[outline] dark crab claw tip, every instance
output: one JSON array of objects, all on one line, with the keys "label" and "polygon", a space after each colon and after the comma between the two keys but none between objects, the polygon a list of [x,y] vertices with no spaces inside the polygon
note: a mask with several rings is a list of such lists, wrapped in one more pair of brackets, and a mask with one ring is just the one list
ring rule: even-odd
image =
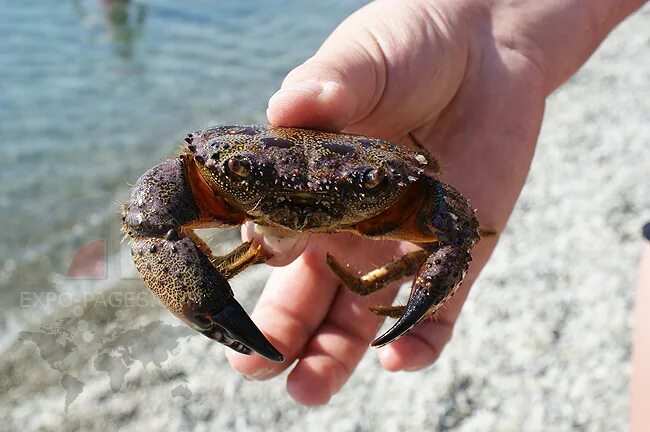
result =
[{"label": "dark crab claw tip", "polygon": [[[250,354],[251,350],[272,361],[277,362],[284,362],[284,357],[267,339],[253,322],[241,305],[232,297],[222,309],[211,317],[214,324],[225,333],[221,339],[225,339],[223,341],[208,331],[203,333],[208,337],[218,340],[236,351],[245,354]],[[232,339],[230,343],[226,341]]]},{"label": "dark crab claw tip", "polygon": [[375,339],[371,344],[372,347],[381,347],[390,343],[406,333],[422,320],[431,306],[431,303],[425,299],[412,296],[409,300],[403,314],[393,326],[382,335]]}]

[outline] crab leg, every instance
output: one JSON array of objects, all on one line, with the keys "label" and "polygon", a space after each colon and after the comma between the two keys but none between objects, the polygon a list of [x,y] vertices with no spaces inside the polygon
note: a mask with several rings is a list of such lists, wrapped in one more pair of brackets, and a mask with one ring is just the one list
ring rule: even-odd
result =
[{"label": "crab leg", "polygon": [[387,285],[389,283],[415,274],[429,253],[425,250],[417,250],[403,255],[381,267],[371,271],[360,277],[354,276],[349,270],[344,267],[331,255],[327,253],[327,263],[335,274],[340,278],[347,288],[359,295],[364,296],[371,294]]},{"label": "crab leg", "polygon": [[409,299],[402,314],[394,325],[383,335],[377,338],[371,345],[377,347],[386,345],[407,332],[422,320],[434,314],[455,292],[460,285],[468,267],[471,257],[468,252],[456,246],[446,245],[439,248],[429,256],[420,269],[414,281]]},{"label": "crab leg", "polygon": [[262,246],[251,247],[251,242],[245,242],[229,254],[220,258],[219,264],[216,266],[218,271],[224,278],[229,279],[233,277],[250,266],[263,263],[267,261],[267,257],[261,252]]},{"label": "crab leg", "polygon": [[430,179],[426,189],[428,190],[424,208],[430,211],[424,211],[420,220],[421,228],[429,231],[438,239],[438,243],[420,246],[428,250],[430,254],[418,270],[412,286],[410,296],[402,314],[394,325],[370,345],[378,347],[386,345],[407,332],[422,320],[435,314],[444,303],[453,295],[460,285],[468,269],[471,259],[470,250],[479,238],[479,225],[472,208],[462,195],[452,187],[434,179]]},{"label": "crab leg", "polygon": [[[220,273],[220,269],[231,275],[251,264],[256,258],[242,246],[222,259],[213,257],[207,245],[191,232],[190,227],[197,227],[201,222],[201,210],[188,179],[183,157],[165,161],[146,172],[137,182],[128,201],[122,208],[123,228],[132,239],[130,245],[136,267],[150,289],[171,312],[199,332],[243,354],[249,354],[254,351],[273,361],[281,362],[284,358],[265,337],[236,300],[226,278]],[[215,267],[213,260],[219,261],[219,267]]]},{"label": "crab leg", "polygon": [[205,255],[209,257],[210,261],[215,267],[218,272],[227,280],[235,276],[250,266],[263,263],[267,261],[268,257],[262,253],[261,246],[251,247],[252,242],[245,242],[229,253],[223,256],[214,256],[209,247],[193,230],[184,226],[181,229],[182,233],[191,239],[195,244]]}]

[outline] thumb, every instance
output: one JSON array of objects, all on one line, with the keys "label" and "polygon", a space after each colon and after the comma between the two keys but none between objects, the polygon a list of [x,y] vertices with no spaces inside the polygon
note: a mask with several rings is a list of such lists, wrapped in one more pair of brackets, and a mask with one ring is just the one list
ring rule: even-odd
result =
[{"label": "thumb", "polygon": [[268,120],[274,125],[335,130],[345,129],[359,133],[369,133],[386,138],[399,137],[436,118],[456,93],[464,74],[468,44],[461,39],[450,23],[457,22],[450,11],[441,11],[425,1],[399,1],[379,0],[366,5],[348,18],[333,32],[314,56],[288,74],[278,92],[271,97],[267,111]]}]

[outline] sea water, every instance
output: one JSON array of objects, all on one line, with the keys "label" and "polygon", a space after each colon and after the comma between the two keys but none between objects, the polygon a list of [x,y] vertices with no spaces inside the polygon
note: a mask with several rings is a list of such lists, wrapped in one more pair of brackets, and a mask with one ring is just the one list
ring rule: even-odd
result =
[{"label": "sea water", "polygon": [[259,2],[146,0],[124,1],[77,0],[61,1],[0,0],[0,293],[0,350],[26,323],[37,323],[42,315],[91,293],[104,290],[121,280],[133,277],[128,261],[119,256],[125,248],[119,230],[118,203],[126,199],[129,187],[141,173],[177,150],[184,133],[216,124],[264,122],[268,98],[279,86],[287,72],[311,56],[337,24],[365,2],[342,0],[307,2],[296,0],[268,0]]}]

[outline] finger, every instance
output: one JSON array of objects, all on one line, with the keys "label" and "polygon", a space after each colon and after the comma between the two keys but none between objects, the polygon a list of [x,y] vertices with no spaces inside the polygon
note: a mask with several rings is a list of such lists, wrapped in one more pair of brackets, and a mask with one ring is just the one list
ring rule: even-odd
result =
[{"label": "finger", "polygon": [[462,285],[450,300],[443,307],[438,315],[432,319],[421,322],[407,334],[390,344],[380,349],[378,355],[381,364],[384,369],[391,371],[415,371],[429,366],[435,362],[452,336],[453,328],[471,287],[478,276],[496,245],[497,237],[483,239],[476,245],[472,252],[473,260],[468,273]]},{"label": "finger", "polygon": [[267,111],[267,116],[271,124],[289,127],[300,127],[336,131],[343,129],[347,124],[352,116],[356,102],[353,95],[348,88],[344,88],[340,83],[332,80],[318,81],[311,79],[307,79],[301,82],[296,82],[285,86],[271,97]]},{"label": "finger", "polygon": [[[285,357],[285,363],[273,363],[259,356],[245,356],[229,350],[226,354],[234,369],[250,378],[259,379],[268,379],[282,372],[304,351],[307,344],[320,327],[332,305],[341,282],[326,264],[326,253],[330,252],[345,259],[352,267],[363,271],[368,270],[369,262],[371,267],[381,265],[392,258],[392,254],[399,245],[395,242],[377,242],[352,236],[345,234],[313,236],[305,252],[295,261],[288,266],[274,271],[266,286],[252,315],[253,319],[273,344]],[[369,303],[364,304],[366,318],[373,319],[373,315],[367,310]],[[374,245],[375,252],[370,251],[369,244]],[[362,300],[356,299],[363,303],[374,299]]]},{"label": "finger", "polygon": [[448,319],[425,320],[420,323],[406,335],[386,346],[379,349],[378,356],[381,366],[385,369],[392,372],[401,371],[416,371],[432,365],[440,356],[444,348],[451,338],[453,331],[453,323]]},{"label": "finger", "polygon": [[245,356],[230,350],[226,351],[226,356],[234,369],[247,377],[257,379],[267,379],[275,376],[291,365],[326,315],[334,298],[339,282],[335,275],[327,268],[324,254],[318,250],[318,241],[311,241],[303,254],[288,266],[274,270],[251,316],[255,322],[273,344],[285,357],[285,363],[273,363],[260,356]]},{"label": "finger", "polygon": [[[305,405],[316,405],[325,404],[347,381],[367,350],[370,342],[375,336],[382,320],[368,311],[368,301],[344,289],[341,289],[327,317],[311,339],[299,361],[287,379],[287,390],[294,399]],[[373,300],[382,303],[388,302],[395,296],[395,286],[382,290]]]},{"label": "finger", "polygon": [[309,238],[309,233],[280,229],[275,227],[258,225],[252,221],[247,221],[240,227],[242,241],[249,244],[249,248],[254,249],[260,247],[260,251],[265,257],[265,264],[276,267],[282,267],[287,265],[300,256],[307,246]]},{"label": "finger", "polygon": [[[369,297],[361,297],[344,288],[340,289],[333,303],[330,311],[307,345],[299,361],[287,379],[287,390],[294,399],[305,405],[316,405],[325,404],[345,384],[360,361],[377,332],[382,320],[368,310],[369,306],[380,304],[390,304],[395,296],[398,284],[391,284]],[[364,254],[352,254],[346,257],[346,261],[353,263],[355,267],[363,260],[367,262],[369,258],[376,265],[384,263],[395,255],[402,255],[406,250],[394,242],[377,242],[357,238],[351,246],[357,251],[364,251]]]},{"label": "finger", "polygon": [[437,115],[452,98],[464,74],[467,44],[455,32],[448,20],[442,20],[441,14],[419,2],[409,2],[407,7],[401,2],[378,1],[370,3],[345,20],[332,34],[312,58],[292,71],[285,79],[281,89],[270,100],[267,115],[271,123],[279,125],[338,129],[351,124],[354,132],[368,132],[390,139],[408,132]]}]

